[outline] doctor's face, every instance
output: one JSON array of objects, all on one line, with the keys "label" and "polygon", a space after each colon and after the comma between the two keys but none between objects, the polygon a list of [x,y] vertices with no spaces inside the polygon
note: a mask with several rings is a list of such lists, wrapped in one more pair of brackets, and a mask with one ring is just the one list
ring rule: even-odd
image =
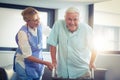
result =
[{"label": "doctor's face", "polygon": [[70,32],[73,32],[77,30],[79,22],[79,14],[75,12],[69,12],[71,13],[66,13],[65,17],[66,25],[66,26]]},{"label": "doctor's face", "polygon": [[40,19],[38,15],[34,15],[32,18],[27,21],[27,23],[29,27],[34,28],[38,26],[40,22]]}]

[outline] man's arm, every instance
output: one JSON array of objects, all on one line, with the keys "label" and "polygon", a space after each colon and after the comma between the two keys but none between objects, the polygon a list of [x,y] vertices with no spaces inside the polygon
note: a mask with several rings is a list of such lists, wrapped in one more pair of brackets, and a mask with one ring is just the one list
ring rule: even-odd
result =
[{"label": "man's arm", "polygon": [[96,50],[94,50],[93,48],[92,53],[89,66],[91,70],[92,68],[95,69],[95,61],[97,53]]},{"label": "man's arm", "polygon": [[56,47],[51,45],[50,48],[51,57],[53,66],[56,67],[57,62],[56,59]]}]

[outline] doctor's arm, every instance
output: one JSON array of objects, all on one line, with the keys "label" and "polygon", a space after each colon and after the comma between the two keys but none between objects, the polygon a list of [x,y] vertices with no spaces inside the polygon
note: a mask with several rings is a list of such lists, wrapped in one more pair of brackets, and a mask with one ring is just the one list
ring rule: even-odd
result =
[{"label": "doctor's arm", "polygon": [[23,54],[22,55],[22,56],[30,61],[37,63],[46,65],[51,71],[52,69],[52,64],[50,62],[42,60],[33,56],[32,55],[31,47],[30,46],[28,40],[28,38],[25,32],[24,31],[20,31],[18,34],[18,43],[21,50]]}]

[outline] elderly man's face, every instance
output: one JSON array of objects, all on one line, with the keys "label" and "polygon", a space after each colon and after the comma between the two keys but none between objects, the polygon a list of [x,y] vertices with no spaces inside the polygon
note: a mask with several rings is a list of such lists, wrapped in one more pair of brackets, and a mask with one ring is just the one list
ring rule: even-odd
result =
[{"label": "elderly man's face", "polygon": [[65,19],[66,23],[66,25],[69,31],[72,32],[76,31],[78,27],[79,19],[79,14],[75,12],[73,13],[66,13]]}]

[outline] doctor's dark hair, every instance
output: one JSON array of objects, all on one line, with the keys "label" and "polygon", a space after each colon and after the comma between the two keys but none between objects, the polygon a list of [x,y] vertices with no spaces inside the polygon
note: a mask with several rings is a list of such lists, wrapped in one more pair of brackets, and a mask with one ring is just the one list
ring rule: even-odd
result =
[{"label": "doctor's dark hair", "polygon": [[38,15],[38,11],[34,8],[30,7],[28,7],[24,9],[21,14],[22,14],[23,18],[26,22],[34,18],[35,15]]}]

